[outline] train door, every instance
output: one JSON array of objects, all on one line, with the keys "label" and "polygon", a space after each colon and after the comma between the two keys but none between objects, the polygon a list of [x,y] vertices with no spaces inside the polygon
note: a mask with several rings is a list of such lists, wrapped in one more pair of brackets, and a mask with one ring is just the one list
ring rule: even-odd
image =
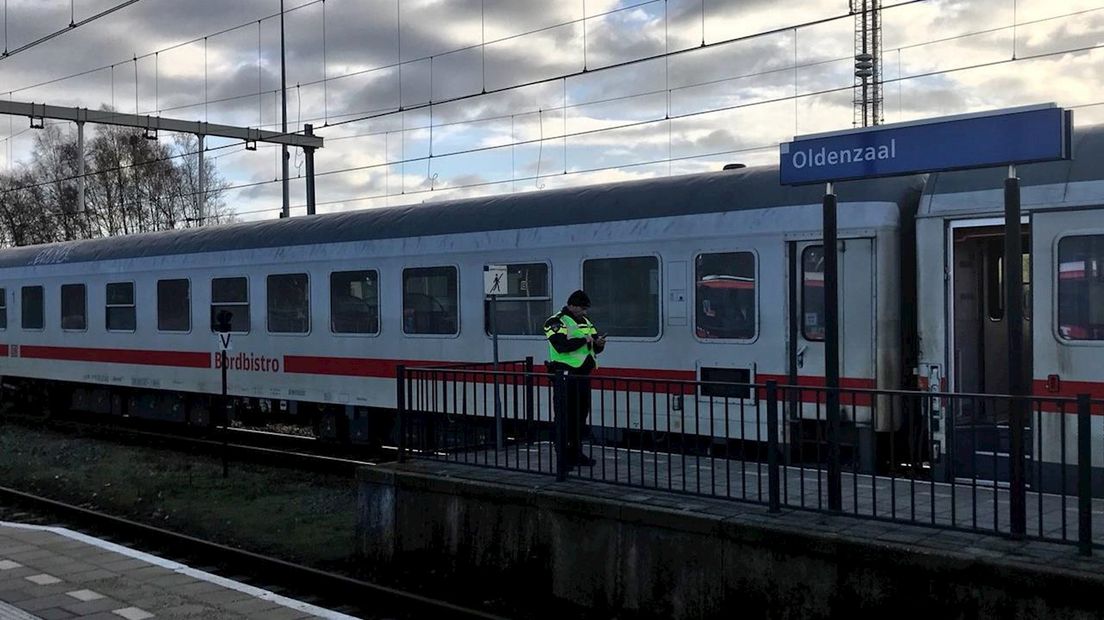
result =
[{"label": "train door", "polygon": [[[841,384],[844,388],[872,388],[876,386],[875,361],[876,300],[875,295],[875,240],[871,238],[854,238],[839,241],[840,368]],[[825,376],[824,251],[820,242],[796,242],[789,245],[794,255],[792,276],[797,286],[790,302],[791,324],[796,326],[795,347],[792,351],[791,372],[799,384],[823,385]],[[790,408],[790,439],[795,458],[809,460],[826,456],[823,446],[826,428],[823,403],[806,402],[798,406],[792,402]],[[872,446],[873,436],[869,407],[845,395],[841,403],[843,438],[841,453],[846,462],[871,456],[868,449],[856,454],[856,445]]]},{"label": "train door", "polygon": [[[990,222],[967,222],[952,226],[949,234],[947,263],[950,267],[947,283],[950,302],[949,314],[950,390],[962,394],[1009,394],[1008,344],[1005,317],[1004,284],[1004,228],[997,219]],[[955,400],[952,409],[952,454],[955,476],[1007,481],[1010,469],[1009,453],[1010,445],[1009,411],[1006,402],[967,397]],[[1031,369],[1031,258],[1029,228],[1023,226],[1023,252],[1020,260],[1024,274],[1025,364]],[[1031,441],[1025,446],[1029,459]],[[1030,423],[1025,436],[1030,438]]]}]

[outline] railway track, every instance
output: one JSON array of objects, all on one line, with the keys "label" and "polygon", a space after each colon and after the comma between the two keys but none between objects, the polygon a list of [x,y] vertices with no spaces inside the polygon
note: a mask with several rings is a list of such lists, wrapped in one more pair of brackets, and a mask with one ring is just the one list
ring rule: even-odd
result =
[{"label": "railway track", "polygon": [[215,543],[165,529],[0,486],[0,520],[48,526],[58,526],[81,531],[116,543],[134,547],[268,590],[347,614],[371,619],[394,618],[441,618],[499,620],[501,616],[396,588],[360,580],[349,576],[296,564],[276,558]]},{"label": "railway track", "polygon": [[299,435],[233,427],[208,429],[201,431],[176,424],[159,423],[155,421],[98,415],[78,414],[47,417],[8,412],[0,416],[0,422],[9,422],[32,428],[43,428],[63,432],[78,432],[88,436],[135,445],[149,445],[205,454],[230,460],[297,468],[301,470],[354,477],[356,468],[395,460],[397,451],[387,449],[372,451],[366,447],[335,444]]}]

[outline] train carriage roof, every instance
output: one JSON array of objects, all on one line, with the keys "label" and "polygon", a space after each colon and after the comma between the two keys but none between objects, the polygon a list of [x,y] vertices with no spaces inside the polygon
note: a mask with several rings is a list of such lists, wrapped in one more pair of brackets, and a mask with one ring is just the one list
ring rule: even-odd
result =
[{"label": "train carriage roof", "polygon": [[[1021,181],[1021,205],[1026,211],[1035,208],[1055,208],[1104,203],[1104,125],[1077,128],[1074,134],[1071,160],[1021,165],[1017,167],[1017,175]],[[964,171],[936,173],[929,175],[919,209],[919,215],[939,215],[949,213],[978,213],[1004,212],[1003,184],[1007,174],[1007,168],[998,167]]]},{"label": "train carriage roof", "polygon": [[[178,230],[14,248],[0,250],[0,267],[67,263],[398,238],[590,223],[821,203],[823,192],[821,185],[796,188],[779,186],[777,167],[759,167],[708,173],[412,205]],[[837,193],[841,202],[880,202],[914,206],[922,183],[920,176],[838,184]]]}]

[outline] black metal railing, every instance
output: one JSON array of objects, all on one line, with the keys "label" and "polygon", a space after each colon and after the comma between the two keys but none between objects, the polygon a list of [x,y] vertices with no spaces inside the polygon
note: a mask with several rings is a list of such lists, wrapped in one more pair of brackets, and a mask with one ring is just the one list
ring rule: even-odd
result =
[{"label": "black metal railing", "polygon": [[[544,372],[529,359],[495,371],[489,364],[397,368],[397,395],[401,458],[425,458],[602,481],[616,484],[761,503],[776,511],[784,507],[827,511],[877,519],[1078,544],[1088,554],[1104,525],[1104,463],[1092,461],[1091,415],[1104,413],[1104,402],[1083,395],[1076,398],[854,389],[838,389],[842,425],[836,451],[828,448],[826,387],[674,380],[639,377],[592,376],[579,385],[574,377]],[[1016,404],[1026,409],[1024,480],[1012,480],[1010,411]],[[564,416],[555,416],[570,400],[590,402],[589,418],[578,438]],[[1016,484],[1023,484],[1023,501],[1014,513]],[[835,484],[839,506],[830,507],[830,488]]]}]

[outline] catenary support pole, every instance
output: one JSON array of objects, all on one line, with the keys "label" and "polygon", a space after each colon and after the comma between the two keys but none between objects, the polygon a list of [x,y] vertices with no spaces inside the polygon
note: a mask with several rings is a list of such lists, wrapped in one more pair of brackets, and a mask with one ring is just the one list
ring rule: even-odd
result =
[{"label": "catenary support pole", "polygon": [[[306,196],[307,214],[313,216],[316,212],[315,160],[314,159],[315,151],[314,147],[303,147],[305,159],[306,175]],[[304,135],[309,136],[313,136],[313,124],[304,124]]]},{"label": "catenary support pole", "polygon": [[91,223],[86,210],[86,190],[85,167],[85,143],[84,128],[85,122],[76,122],[78,143],[77,148],[77,163],[78,167],[77,188],[77,207],[78,215],[85,224],[86,231],[91,237]]},{"label": "catenary support pole", "polygon": [[[281,83],[282,105],[282,132],[287,135],[287,103],[285,35],[284,24],[285,20],[284,11],[284,1],[281,0],[280,5],[281,60]],[[284,144],[281,148],[282,172],[282,208],[281,217],[290,217],[289,172],[289,150]]]},{"label": "catenary support pole", "polygon": [[207,183],[205,165],[205,134],[197,134],[198,171],[197,174],[198,178],[197,211],[197,216],[199,221],[196,225],[203,226],[210,224],[206,221],[207,191]]}]

